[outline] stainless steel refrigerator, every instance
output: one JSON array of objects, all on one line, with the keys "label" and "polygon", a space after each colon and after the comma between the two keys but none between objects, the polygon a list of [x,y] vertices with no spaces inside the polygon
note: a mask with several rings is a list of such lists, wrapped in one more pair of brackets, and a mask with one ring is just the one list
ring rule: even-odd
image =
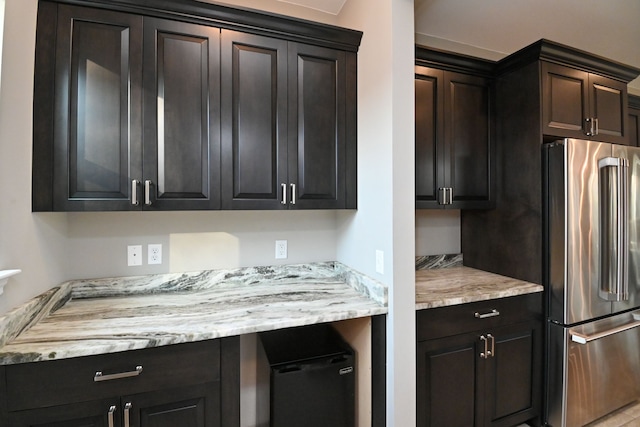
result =
[{"label": "stainless steel refrigerator", "polygon": [[545,228],[545,282],[547,293],[547,328],[546,421],[552,427],[569,427],[582,426],[640,398],[640,148],[582,140],[566,139],[544,146],[544,184]]}]

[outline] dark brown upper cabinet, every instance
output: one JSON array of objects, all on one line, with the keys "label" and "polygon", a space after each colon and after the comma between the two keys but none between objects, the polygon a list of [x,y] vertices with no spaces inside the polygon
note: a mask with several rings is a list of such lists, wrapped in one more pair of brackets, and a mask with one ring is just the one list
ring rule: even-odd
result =
[{"label": "dark brown upper cabinet", "polygon": [[491,62],[417,46],[415,73],[415,134],[416,208],[486,209],[493,207],[493,181],[492,112]]},{"label": "dark brown upper cabinet", "polygon": [[347,109],[350,104],[352,112],[355,99],[355,86],[347,83],[348,56],[355,65],[353,54],[344,51],[232,31],[222,30],[223,127],[222,132],[222,204],[224,209],[250,209],[355,208],[356,177],[347,178],[347,169],[355,169],[355,145],[347,142]]},{"label": "dark brown upper cabinet", "polygon": [[565,66],[542,61],[543,132],[548,135],[598,140],[616,143],[623,143],[627,142],[626,128],[627,118],[625,113],[627,101],[626,82]]},{"label": "dark brown upper cabinet", "polygon": [[629,110],[628,118],[629,122],[628,127],[629,130],[628,135],[628,145],[635,146],[640,146],[640,96],[629,95]]},{"label": "dark brown upper cabinet", "polygon": [[122,0],[115,11],[103,0],[40,0],[38,14],[34,92],[34,139],[32,211],[183,210],[215,209],[356,208],[356,55],[362,32],[195,1],[151,0],[141,5],[134,0]]}]

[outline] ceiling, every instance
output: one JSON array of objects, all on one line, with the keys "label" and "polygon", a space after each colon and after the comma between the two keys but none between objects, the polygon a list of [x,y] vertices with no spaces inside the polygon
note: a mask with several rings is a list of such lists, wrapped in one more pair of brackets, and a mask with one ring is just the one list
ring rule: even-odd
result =
[{"label": "ceiling", "polygon": [[[498,59],[543,38],[558,42],[620,62],[640,68],[640,0],[617,0],[613,1],[587,0],[415,0],[415,29],[417,41],[445,45],[472,53],[491,59]],[[640,78],[630,84],[630,91],[640,95]]]},{"label": "ceiling", "polygon": [[[416,42],[432,46],[495,60],[499,59],[540,39],[544,38],[620,62],[640,68],[640,0],[616,0],[612,1],[594,0],[414,0]],[[338,15],[346,0],[278,0],[278,2],[293,4],[334,15]],[[640,77],[629,85],[629,92],[640,95]]]}]

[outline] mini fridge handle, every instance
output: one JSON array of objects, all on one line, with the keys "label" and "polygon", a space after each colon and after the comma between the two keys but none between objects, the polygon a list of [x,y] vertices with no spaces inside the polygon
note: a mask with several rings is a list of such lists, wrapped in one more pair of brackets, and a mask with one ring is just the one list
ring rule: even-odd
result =
[{"label": "mini fridge handle", "polygon": [[628,162],[626,158],[607,157],[598,160],[599,176],[599,206],[600,228],[600,279],[599,296],[608,301],[623,301],[628,299]]}]

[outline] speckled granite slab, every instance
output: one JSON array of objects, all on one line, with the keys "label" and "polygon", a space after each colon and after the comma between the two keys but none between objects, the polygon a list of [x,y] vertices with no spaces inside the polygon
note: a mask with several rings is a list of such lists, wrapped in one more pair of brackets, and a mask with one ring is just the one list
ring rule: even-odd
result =
[{"label": "speckled granite slab", "polygon": [[339,263],[330,262],[298,265],[221,270],[67,282],[0,318],[0,339],[4,340],[0,349],[0,365],[99,354],[229,336],[295,326],[363,317],[386,313],[386,288],[381,284]]},{"label": "speckled granite slab", "polygon": [[525,294],[539,292],[544,289],[541,285],[527,282],[467,267],[457,267],[420,270],[416,271],[416,310],[440,307]]}]

